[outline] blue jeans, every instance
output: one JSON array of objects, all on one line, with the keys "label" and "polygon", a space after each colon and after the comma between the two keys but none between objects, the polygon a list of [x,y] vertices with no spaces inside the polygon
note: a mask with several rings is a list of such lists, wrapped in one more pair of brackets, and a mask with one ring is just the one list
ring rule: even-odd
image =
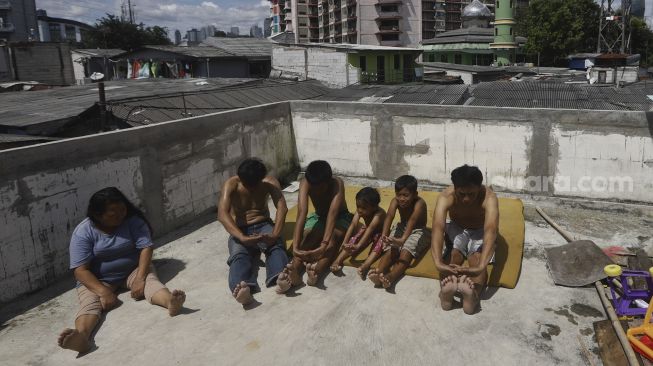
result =
[{"label": "blue jeans", "polygon": [[[227,263],[230,266],[229,271],[229,286],[232,292],[238,283],[245,281],[250,287],[255,292],[260,290],[256,279],[257,273],[257,268],[255,268],[262,252],[266,254],[266,286],[269,287],[275,285],[277,277],[281,273],[288,263],[288,259],[282,238],[280,238],[272,245],[268,246],[264,243],[260,242],[253,246],[245,246],[238,240],[231,235],[228,242],[229,256]],[[268,234],[272,233],[274,228],[271,221],[264,222],[242,227],[239,229],[247,236],[261,234]]]}]

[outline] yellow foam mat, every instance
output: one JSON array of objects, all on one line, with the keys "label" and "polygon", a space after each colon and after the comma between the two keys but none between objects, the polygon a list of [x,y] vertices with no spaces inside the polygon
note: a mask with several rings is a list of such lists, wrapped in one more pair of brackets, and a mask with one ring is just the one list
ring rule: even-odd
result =
[{"label": "yellow foam mat", "polygon": [[[523,204],[521,200],[508,198],[499,198],[499,208],[500,214],[499,227],[495,255],[495,263],[488,266],[489,285],[514,289],[520,276],[525,236],[525,224],[523,212]],[[439,273],[435,266],[430,248],[422,258],[415,260],[407,271],[407,275],[430,278],[439,279]],[[297,215],[297,205],[289,210],[283,232],[288,251],[292,255],[292,238]],[[433,210],[439,192],[420,192],[420,196],[426,201],[428,209],[428,227],[431,228]],[[347,186],[345,194],[347,205],[351,213],[355,211],[355,196],[361,187]],[[395,194],[393,188],[379,189],[381,197],[380,206],[386,210]],[[360,253],[355,259],[346,261],[345,265],[357,267],[368,257],[369,248]],[[309,201],[309,213],[314,210]],[[394,222],[399,220],[398,212]]]}]

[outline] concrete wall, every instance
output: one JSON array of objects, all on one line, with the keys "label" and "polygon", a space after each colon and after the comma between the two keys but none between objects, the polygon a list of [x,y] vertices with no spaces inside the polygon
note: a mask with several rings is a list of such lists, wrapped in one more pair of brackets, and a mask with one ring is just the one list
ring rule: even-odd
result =
[{"label": "concrete wall", "polygon": [[302,101],[292,103],[292,117],[300,166],[305,167],[311,160],[322,159],[332,162],[336,174],[392,180],[403,174],[412,174],[422,181],[434,184],[450,184],[450,171],[465,163],[479,166],[487,180],[501,190],[538,194],[653,203],[653,122],[649,122],[645,112],[549,110],[417,105],[401,105]]},{"label": "concrete wall", "polygon": [[71,232],[84,217],[88,200],[94,192],[107,186],[116,186],[145,211],[158,236],[187,224],[203,215],[214,213],[220,187],[226,178],[232,175],[242,159],[251,156],[260,156],[277,175],[284,175],[295,169],[296,159],[288,102],[238,110],[132,129],[0,152],[0,268],[0,302],[6,302],[22,294],[42,288],[69,270],[68,248]]},{"label": "concrete wall", "polygon": [[282,71],[282,75],[299,77],[300,80],[312,79],[321,81],[330,86],[335,87],[344,87],[358,82],[358,71],[353,67],[348,64],[348,58],[347,53],[325,48],[284,47],[278,46],[273,48],[272,61],[272,66],[274,70]]},{"label": "concrete wall", "polygon": [[37,81],[45,84],[54,85],[75,85],[75,79],[71,56],[70,45],[66,43],[26,43],[11,46],[11,50],[13,59],[12,62],[16,67],[16,79],[22,81]]}]

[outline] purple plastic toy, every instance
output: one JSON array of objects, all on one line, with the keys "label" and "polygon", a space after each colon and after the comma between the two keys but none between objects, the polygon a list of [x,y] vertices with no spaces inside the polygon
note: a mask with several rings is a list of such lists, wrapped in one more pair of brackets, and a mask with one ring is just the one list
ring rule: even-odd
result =
[{"label": "purple plastic toy", "polygon": [[[653,294],[653,267],[647,271],[623,270],[619,265],[609,265],[604,268],[605,273],[609,276],[608,283],[611,290],[612,300],[616,313],[620,316],[644,316],[647,310],[648,304]],[[637,277],[644,278],[647,285],[647,289],[641,289],[631,288],[628,279]],[[643,301],[643,308],[636,305],[637,299]]]}]

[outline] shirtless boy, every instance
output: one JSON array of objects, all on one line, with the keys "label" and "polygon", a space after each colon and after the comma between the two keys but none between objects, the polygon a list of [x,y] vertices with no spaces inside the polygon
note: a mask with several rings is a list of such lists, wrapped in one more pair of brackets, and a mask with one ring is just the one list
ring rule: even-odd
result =
[{"label": "shirtless boy", "polygon": [[[315,286],[320,275],[327,270],[338,254],[343,237],[351,222],[353,216],[348,210],[344,197],[344,184],[341,178],[333,177],[331,167],[326,161],[318,160],[310,163],[306,169],[305,176],[300,183],[298,202],[298,210],[293,239],[293,257],[289,273],[293,285],[298,285],[302,283],[300,275],[302,269],[306,268],[308,285]],[[309,197],[316,211],[308,216],[308,203]]]},{"label": "shirtless boy", "polygon": [[[252,293],[259,291],[255,267],[261,252],[266,254],[266,286],[270,287],[276,284],[278,293],[285,293],[290,287],[288,260],[281,235],[287,212],[287,206],[277,179],[267,175],[267,168],[259,159],[247,159],[238,166],[237,176],[231,177],[224,183],[218,208],[218,219],[230,235],[228,243],[229,253],[229,286],[235,299],[245,306],[253,301]],[[271,197],[276,209],[275,222],[271,220],[267,199]]]},{"label": "shirtless boy", "polygon": [[[427,217],[426,203],[417,193],[417,181],[413,176],[405,175],[398,178],[395,183],[395,196],[389,206],[383,229],[384,252],[377,268],[370,271],[367,277],[377,286],[390,287],[403,275],[413,260],[419,257],[428,249],[431,233],[426,227]],[[398,210],[400,215],[400,222],[392,229],[393,235],[390,236],[392,222]]]},{"label": "shirtless boy", "polygon": [[[487,267],[493,260],[499,219],[498,200],[494,192],[482,184],[483,178],[481,171],[476,167],[465,165],[452,171],[451,176],[453,184],[444,190],[437,199],[433,220],[432,250],[434,262],[441,275],[441,290],[439,296],[443,310],[452,310],[454,293],[459,292],[462,296],[464,313],[473,314],[478,308],[481,291],[487,282]],[[447,262],[443,258],[444,236],[453,248]],[[468,262],[468,267],[461,266],[466,258]],[[447,213],[450,220],[447,221]]]}]

